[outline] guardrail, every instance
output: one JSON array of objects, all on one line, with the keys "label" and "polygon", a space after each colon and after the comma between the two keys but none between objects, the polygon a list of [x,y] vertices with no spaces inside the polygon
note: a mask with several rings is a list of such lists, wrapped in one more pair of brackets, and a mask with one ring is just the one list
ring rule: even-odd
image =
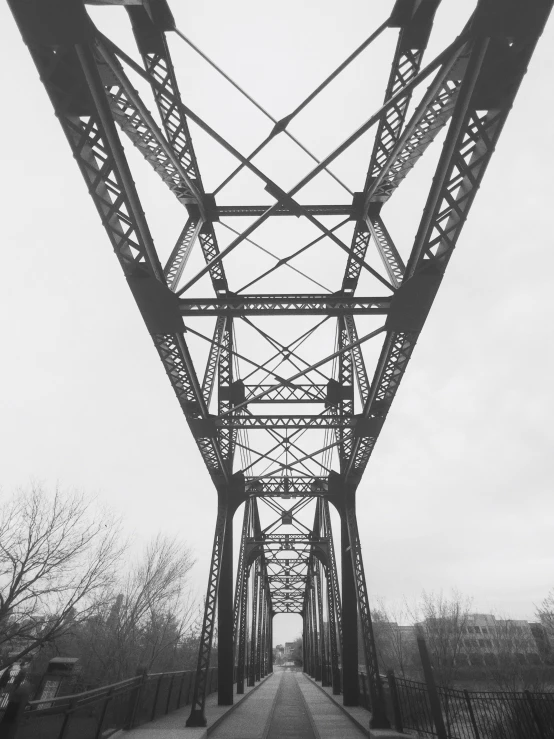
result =
[{"label": "guardrail", "polygon": [[[0,720],[0,736],[12,739],[93,739],[106,739],[120,729],[130,729],[158,718],[188,704],[191,700],[195,673],[191,671],[151,674],[144,673],[118,683],[80,693],[52,699],[27,701],[27,697],[22,687],[14,693]],[[208,684],[209,694],[217,690],[217,668],[211,668]]]},{"label": "guardrail", "polygon": [[[554,735],[554,693],[483,691],[473,691],[436,687],[442,719],[434,715],[429,697],[429,689],[426,683],[395,676],[390,670],[386,676],[382,676],[388,708],[388,714],[396,730],[414,732],[421,737],[438,737],[442,739],[552,739]],[[359,673],[359,704],[370,710],[369,690],[367,673]],[[445,733],[441,729],[441,723]]]}]

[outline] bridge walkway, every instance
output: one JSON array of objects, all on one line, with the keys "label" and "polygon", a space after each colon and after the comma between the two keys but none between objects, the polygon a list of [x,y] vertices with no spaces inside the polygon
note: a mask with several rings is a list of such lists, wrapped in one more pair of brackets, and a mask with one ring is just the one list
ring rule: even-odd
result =
[{"label": "bridge walkway", "polygon": [[[187,729],[185,724],[190,710],[188,706],[164,717],[121,734],[121,739],[213,739],[367,739],[394,739],[405,736],[394,731],[380,730],[368,730],[369,714],[364,708],[343,708],[341,696],[332,696],[330,689],[322,688],[299,670],[278,669],[253,688],[247,688],[244,696],[235,696],[235,704],[231,706],[217,706],[217,694],[208,695],[206,707],[208,727],[203,729]],[[118,733],[112,739],[120,738]]]}]

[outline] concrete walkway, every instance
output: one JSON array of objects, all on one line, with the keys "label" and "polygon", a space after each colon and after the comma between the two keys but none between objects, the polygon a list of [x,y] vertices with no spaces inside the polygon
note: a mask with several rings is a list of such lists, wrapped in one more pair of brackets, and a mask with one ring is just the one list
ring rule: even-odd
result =
[{"label": "concrete walkway", "polygon": [[190,729],[185,726],[190,710],[188,706],[153,722],[141,726],[128,732],[118,732],[117,739],[206,739],[208,735],[212,739],[361,739],[382,737],[388,739],[405,736],[392,731],[368,731],[369,713],[363,708],[344,708],[340,696],[332,696],[330,689],[322,688],[303,673],[285,669],[267,677],[254,688],[247,688],[245,694],[240,696],[235,695],[235,704],[231,706],[217,706],[217,694],[208,695],[206,703],[207,728]]},{"label": "concrete walkway", "polygon": [[184,707],[152,722],[147,723],[128,731],[119,731],[112,735],[111,739],[206,739],[209,732],[212,737],[212,732],[228,713],[232,713],[239,708],[243,700],[247,699],[252,693],[257,694],[274,676],[270,675],[253,687],[245,687],[244,695],[237,695],[235,684],[234,689],[234,704],[230,706],[219,706],[217,692],[208,695],[206,699],[205,712],[208,726],[204,728],[186,728],[186,722],[190,713],[190,704]]},{"label": "concrete walkway", "polygon": [[[364,708],[360,706],[344,706],[342,700],[342,695],[333,695],[332,687],[323,687],[314,680],[308,676],[304,674],[305,679],[311,685],[313,690],[317,690],[323,695],[325,699],[333,702],[338,710],[349,717],[359,728],[363,734],[371,739],[406,739],[407,734],[399,732],[394,729],[369,729],[369,722],[371,714]],[[307,700],[314,701],[315,706],[315,698],[307,698]]]},{"label": "concrete walkway", "polygon": [[254,694],[229,715],[214,730],[209,732],[210,739],[338,739],[364,739],[367,735],[316,686],[301,672],[286,670],[277,672]]},{"label": "concrete walkway", "polygon": [[243,702],[219,724],[209,732],[210,739],[264,739],[266,735],[266,729],[271,719],[277,695],[279,694],[282,673],[277,673],[268,678],[253,695]]}]

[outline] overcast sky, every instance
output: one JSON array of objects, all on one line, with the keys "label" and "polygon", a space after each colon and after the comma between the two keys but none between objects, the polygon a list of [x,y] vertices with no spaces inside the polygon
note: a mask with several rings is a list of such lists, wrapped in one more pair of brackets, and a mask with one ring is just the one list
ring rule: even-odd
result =
[{"label": "overcast sky", "polygon": [[[551,326],[554,313],[552,213],[554,25],[551,21],[540,41],[358,493],[359,523],[370,594],[394,601],[416,599],[421,592],[457,589],[473,598],[473,610],[533,619],[534,607],[554,586],[552,377],[554,358]],[[4,360],[0,366],[0,483],[5,494],[32,478],[97,495],[125,518],[125,530],[138,546],[159,530],[180,535],[197,553],[194,586],[203,595],[211,550],[216,499],[214,490],[30,58],[6,4],[0,4],[0,47],[4,114],[2,118],[3,285],[0,298]],[[278,4],[215,0],[209,3],[182,3],[174,10],[178,27],[278,118],[288,113],[387,17],[393,3],[346,0],[341,3],[284,0]],[[391,29],[296,125],[293,132],[322,157],[380,106],[396,36]],[[246,154],[268,130],[268,124],[179,40],[170,39],[184,100]],[[159,251],[167,253],[182,227],[183,213],[132,151],[136,179]],[[424,165],[406,180],[383,215],[395,240],[409,250],[439,146]],[[285,141],[259,162],[285,188],[311,168],[309,160]],[[427,60],[456,35],[474,4],[444,0]],[[193,127],[192,131],[207,192],[228,172],[232,162]],[[361,189],[370,150],[367,141],[336,164],[335,172],[353,189]],[[133,52],[123,9],[96,9],[94,19]],[[230,275],[262,271],[265,256],[247,245],[229,266]],[[298,265],[324,283],[334,275],[332,256]],[[294,637],[300,630],[299,619],[282,617],[276,625],[276,642]],[[258,200],[247,175],[230,191],[236,202]],[[281,241],[280,229],[260,231],[259,240],[277,250]],[[348,202],[338,188],[337,202]]]}]

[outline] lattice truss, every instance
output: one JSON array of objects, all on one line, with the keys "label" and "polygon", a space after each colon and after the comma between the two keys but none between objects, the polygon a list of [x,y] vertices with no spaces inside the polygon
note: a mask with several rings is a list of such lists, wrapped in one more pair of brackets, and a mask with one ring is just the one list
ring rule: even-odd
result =
[{"label": "lattice truss", "polygon": [[[266,135],[241,152],[218,132],[218,120],[207,120],[189,105],[167,41],[192,44],[177,28],[165,0],[95,0],[87,4],[123,6],[106,11],[129,19],[135,45],[124,49],[97,30],[85,6],[73,0],[9,0],[74,156],[214,484],[231,508],[244,500],[264,499],[278,520],[263,532],[263,564],[275,612],[308,612],[317,620],[310,594],[319,581],[316,570],[322,566],[312,537],[324,518],[323,497],[341,506],[357,487],[377,441],[553,1],[549,0],[480,0],[460,34],[434,58],[423,58],[440,0],[396,0],[389,18],[313,92],[284,116],[274,117],[244,93],[268,120]],[[392,59],[383,100],[365,122],[321,159],[291,132],[291,125],[344,70],[385,35],[391,39]],[[180,233],[174,243],[154,243],[132,171],[137,152],[182,210]],[[412,237],[396,244],[388,204],[429,148],[437,152],[424,206]],[[226,177],[206,191],[190,130],[215,142],[224,156],[234,161]],[[265,153],[284,138],[296,146],[300,162],[312,162],[295,185],[270,175]],[[209,653],[226,513],[220,511],[208,594],[205,663]],[[356,523],[350,506],[348,529],[357,581],[360,617],[369,619]],[[335,168],[354,145],[358,156],[362,143],[366,164],[358,181],[344,182]],[[316,526],[308,533],[294,515],[307,498],[316,498]],[[249,189],[236,185],[246,175],[259,186],[259,199],[252,202]],[[265,243],[271,226],[279,236],[279,245]],[[194,46],[200,65],[206,56]]]}]

